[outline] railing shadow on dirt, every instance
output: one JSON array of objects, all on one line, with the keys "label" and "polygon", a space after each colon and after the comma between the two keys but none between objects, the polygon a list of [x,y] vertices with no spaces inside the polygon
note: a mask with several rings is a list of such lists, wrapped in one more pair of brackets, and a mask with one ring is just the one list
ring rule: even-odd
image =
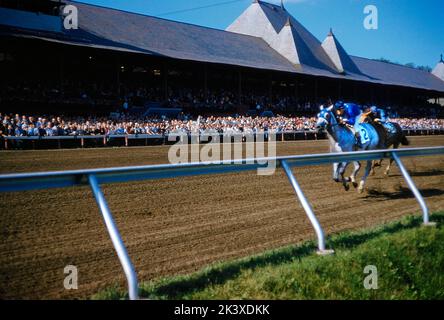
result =
[{"label": "railing shadow on dirt", "polygon": [[[243,270],[254,270],[261,267],[270,266],[293,262],[297,263],[301,258],[311,255],[315,252],[316,246],[314,242],[310,241],[300,245],[274,250],[260,255],[231,262],[218,264],[209,267],[204,270],[192,275],[186,276],[180,276],[175,279],[167,280],[159,283],[145,283],[140,290],[141,296],[156,299],[182,299],[184,295],[190,294],[212,285],[222,284],[240,275]],[[417,216],[409,216],[400,221],[370,230],[358,232],[346,232],[328,237],[328,246],[337,249],[350,249],[382,235],[395,233],[399,231],[419,227],[422,222],[421,217]],[[431,215],[431,219],[439,224],[444,223],[444,213]]]},{"label": "railing shadow on dirt", "polygon": [[[440,176],[444,175],[444,170],[434,169],[435,170],[427,171],[423,171],[417,172],[410,170],[408,170],[409,173],[411,177],[427,177]],[[392,178],[399,177],[404,177],[400,174],[389,173],[388,177]],[[383,180],[387,178],[387,176],[384,176],[382,174],[375,177],[378,179]],[[378,174],[378,171],[376,171],[376,174]]]},{"label": "railing shadow on dirt", "polygon": [[[400,187],[398,191],[394,192],[386,191],[380,191],[371,187],[367,191],[367,195],[362,199],[366,200],[373,199],[392,200],[405,199],[414,198],[414,196],[410,189],[405,187]],[[443,195],[444,194],[444,190],[433,188],[428,189],[420,189],[419,191],[424,198]]]},{"label": "railing shadow on dirt", "polygon": [[410,175],[413,177],[422,177],[435,176],[439,176],[444,175],[444,170],[440,170],[437,169],[429,171],[415,172],[410,172]]}]

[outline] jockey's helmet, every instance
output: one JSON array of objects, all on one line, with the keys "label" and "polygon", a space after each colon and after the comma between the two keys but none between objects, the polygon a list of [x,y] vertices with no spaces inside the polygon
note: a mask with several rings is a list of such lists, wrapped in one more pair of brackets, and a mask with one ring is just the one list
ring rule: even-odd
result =
[{"label": "jockey's helmet", "polygon": [[335,109],[337,110],[344,109],[344,103],[343,101],[339,101],[335,103]]}]

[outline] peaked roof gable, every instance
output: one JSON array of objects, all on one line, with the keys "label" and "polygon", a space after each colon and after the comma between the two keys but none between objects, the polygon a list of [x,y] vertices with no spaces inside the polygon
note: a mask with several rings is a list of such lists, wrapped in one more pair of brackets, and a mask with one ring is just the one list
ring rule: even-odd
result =
[{"label": "peaked roof gable", "polygon": [[336,37],[331,30],[322,44],[324,50],[334,64],[337,70],[341,73],[348,73],[346,72],[355,73],[360,73],[359,69],[353,61],[339,42]]},{"label": "peaked roof gable", "polygon": [[435,76],[444,81],[444,62],[443,57],[441,54],[441,59],[431,73]]},{"label": "peaked roof gable", "polygon": [[262,1],[256,0],[242,13],[240,17],[233,22],[226,30],[232,32],[260,37],[266,41],[271,47],[295,64],[300,64],[303,69],[304,65],[332,72],[337,73],[335,66],[324,51],[318,39],[313,35],[300,23],[286,11],[284,7],[275,5]]},{"label": "peaked roof gable", "polygon": [[276,26],[272,24],[262,9],[261,4],[257,1],[253,1],[253,3],[232,23],[226,28],[226,31],[241,34],[258,37],[264,39],[268,43],[272,42],[276,35],[280,30],[276,30]]}]

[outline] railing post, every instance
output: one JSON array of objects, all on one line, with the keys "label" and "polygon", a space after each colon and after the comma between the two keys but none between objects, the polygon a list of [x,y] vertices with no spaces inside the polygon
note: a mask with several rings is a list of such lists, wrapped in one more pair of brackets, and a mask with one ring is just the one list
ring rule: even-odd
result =
[{"label": "railing post", "polygon": [[422,196],[408,172],[404,166],[396,152],[392,151],[392,156],[400,170],[406,181],[409,187],[413,193],[415,197],[419,203],[423,212],[423,224],[426,226],[435,226],[436,224],[429,221],[429,212],[426,204],[423,197]]},{"label": "railing post", "polygon": [[323,230],[303,192],[296,179],[292,172],[290,167],[285,160],[281,160],[281,164],[288,178],[306,213],[309,219],[315,230],[318,240],[318,249],[317,253],[321,255],[327,255],[335,252],[332,250],[326,250],[325,245],[325,239]]},{"label": "railing post", "polygon": [[128,285],[129,298],[132,300],[138,299],[138,283],[137,276],[119,232],[112,215],[109,209],[105,198],[102,192],[99,184],[95,176],[96,175],[89,175],[88,180],[97,203],[104,219],[105,224],[123,269],[127,279]]}]

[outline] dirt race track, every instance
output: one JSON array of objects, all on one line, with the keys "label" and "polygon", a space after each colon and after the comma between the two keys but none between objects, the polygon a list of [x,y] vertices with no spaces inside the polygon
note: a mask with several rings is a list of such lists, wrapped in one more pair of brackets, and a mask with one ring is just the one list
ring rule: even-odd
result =
[{"label": "dirt race track", "polygon": [[[259,176],[254,172],[225,175],[204,176],[120,184],[105,185],[103,189],[137,271],[139,280],[144,281],[170,275],[190,273],[212,263],[241,257],[315,238],[313,230],[283,172],[279,168],[273,176]],[[122,270],[92,195],[88,187],[70,188],[0,194],[0,299],[17,298],[87,298],[99,290],[115,284],[126,285]],[[352,188],[348,193],[331,180],[331,166],[296,168],[294,172],[313,207],[327,234],[346,230],[370,227],[413,213],[419,213],[419,206],[394,165],[391,176],[385,179],[380,168],[377,175],[369,178],[367,192],[361,195]],[[5,173],[167,163],[167,147],[0,152],[0,172]],[[444,157],[406,158],[404,162],[427,201],[431,211],[444,210]],[[278,146],[278,155],[328,152],[327,141],[282,142]],[[65,290],[63,285],[65,265],[74,265],[78,267],[79,290]],[[444,136],[410,138],[412,147],[444,145]]]}]

